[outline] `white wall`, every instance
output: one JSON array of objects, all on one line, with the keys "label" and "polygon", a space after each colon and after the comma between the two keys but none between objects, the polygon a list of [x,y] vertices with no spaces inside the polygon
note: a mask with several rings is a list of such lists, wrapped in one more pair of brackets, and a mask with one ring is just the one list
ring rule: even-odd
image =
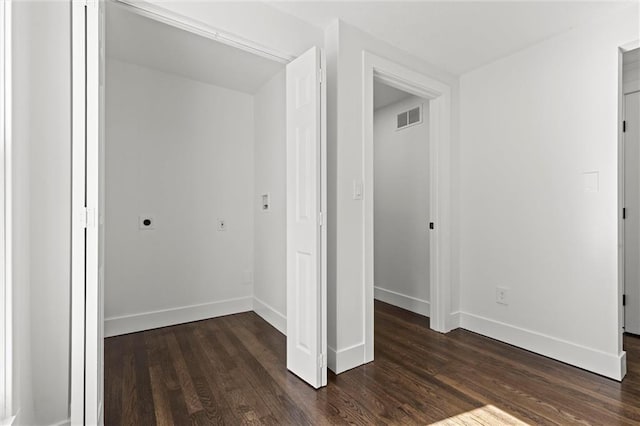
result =
[{"label": "white wall", "polygon": [[[414,96],[376,110],[374,116],[374,288],[375,298],[423,315],[429,314],[429,175],[429,119],[428,101]],[[422,123],[397,130],[397,114],[422,105]]]},{"label": "white wall", "polygon": [[14,259],[14,315],[15,409],[19,410],[16,424],[53,424],[67,419],[69,402],[70,224],[70,11],[68,2],[14,2],[13,12],[13,79],[13,133]]},{"label": "white wall", "polygon": [[[457,182],[458,88],[457,78],[419,59],[409,55],[342,22],[337,22],[327,28],[325,36],[328,67],[328,207],[328,346],[328,365],[335,372],[341,372],[365,362],[364,343],[364,256],[363,201],[352,199],[353,180],[363,180],[363,135],[362,52],[365,50],[441,81],[450,86],[452,91],[451,158],[440,158],[450,164],[451,176],[445,177],[451,181],[451,187],[455,190]],[[452,261],[451,279],[452,293],[452,311],[457,310],[457,279],[456,248],[454,243],[450,248]],[[457,195],[452,195],[451,206],[443,206],[451,217],[453,243],[457,238]]]},{"label": "white wall", "polygon": [[12,166],[13,224],[12,256],[13,282],[13,384],[13,414],[18,413],[17,421],[26,424],[34,422],[31,365],[31,344],[30,315],[31,311],[30,288],[30,198],[29,194],[30,166],[29,156],[30,141],[29,110],[32,100],[28,93],[30,74],[29,65],[33,51],[29,43],[34,27],[29,14],[34,5],[29,3],[16,3],[12,9],[13,50],[12,54],[13,76],[12,86],[13,94],[12,114],[13,138]]},{"label": "white wall", "polygon": [[[617,139],[618,119],[618,47],[638,38],[638,9],[635,5],[595,24],[573,30],[461,76],[461,244],[460,253],[461,283],[461,326],[608,376],[620,377],[620,337],[618,283]],[[584,192],[584,172],[599,172],[599,192]],[[495,303],[495,286],[509,287],[509,306]]]},{"label": "white wall", "polygon": [[[111,58],[107,61],[106,160],[106,216],[105,333],[108,335],[252,309],[252,285],[250,275],[253,265],[253,135],[253,96],[122,62]],[[155,230],[138,230],[139,214],[151,214],[155,220]],[[227,231],[217,232],[217,218],[226,219]]]},{"label": "white wall", "polygon": [[[254,227],[255,233],[254,252],[254,310],[282,332],[286,332],[286,237],[286,163],[286,85],[284,69],[269,81],[255,94],[254,101],[255,136],[254,167]],[[261,196],[264,192],[270,194],[270,210],[262,211]]]}]

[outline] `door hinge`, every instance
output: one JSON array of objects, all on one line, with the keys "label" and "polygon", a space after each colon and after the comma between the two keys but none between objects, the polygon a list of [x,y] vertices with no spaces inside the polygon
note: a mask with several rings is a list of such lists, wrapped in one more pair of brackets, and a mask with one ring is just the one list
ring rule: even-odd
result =
[{"label": "door hinge", "polygon": [[84,207],[80,210],[78,217],[80,225],[83,228],[87,228],[87,223],[88,219],[87,214],[87,209],[88,208]]},{"label": "door hinge", "polygon": [[624,120],[623,123],[623,132],[626,132],[626,120]]},{"label": "door hinge", "polygon": [[320,354],[318,357],[318,367],[322,368],[323,367],[326,365],[326,355],[324,354]]},{"label": "door hinge", "polygon": [[324,217],[323,212],[319,212],[318,217],[318,222],[319,226],[323,226],[324,224]]},{"label": "door hinge", "polygon": [[622,219],[626,219],[626,208],[623,208],[622,211]]},{"label": "door hinge", "polygon": [[96,226],[96,210],[92,208],[83,207],[80,212],[79,216],[80,226],[83,228],[92,228]]},{"label": "door hinge", "polygon": [[626,294],[623,294],[622,297],[622,305],[625,306],[626,306]]}]

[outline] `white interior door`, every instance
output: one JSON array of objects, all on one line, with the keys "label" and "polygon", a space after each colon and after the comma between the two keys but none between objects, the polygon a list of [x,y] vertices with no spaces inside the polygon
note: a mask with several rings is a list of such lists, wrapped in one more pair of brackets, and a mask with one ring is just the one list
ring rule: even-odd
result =
[{"label": "white interior door", "polygon": [[624,279],[626,300],[625,313],[625,332],[640,334],[640,134],[639,130],[640,120],[640,92],[624,95],[624,109],[625,131],[623,135],[624,151],[624,190],[625,210],[624,233]]},{"label": "white interior door", "polygon": [[74,217],[72,225],[72,338],[71,421],[72,425],[103,425],[103,321],[104,235],[103,221],[104,195],[104,173],[102,165],[104,160],[103,115],[104,84],[102,80],[104,61],[103,54],[104,2],[97,0],[72,2],[72,60],[73,64],[72,103],[73,126],[72,141],[72,209]]},{"label": "white interior door", "polygon": [[325,85],[322,81],[322,51],[314,47],[288,65],[286,71],[287,131],[287,368],[316,389],[326,384],[326,228],[323,222],[326,200]]}]

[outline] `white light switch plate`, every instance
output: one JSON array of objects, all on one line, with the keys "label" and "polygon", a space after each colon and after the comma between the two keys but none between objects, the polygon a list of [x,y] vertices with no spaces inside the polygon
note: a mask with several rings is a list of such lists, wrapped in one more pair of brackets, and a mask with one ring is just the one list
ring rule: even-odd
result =
[{"label": "white light switch plate", "polygon": [[583,173],[583,184],[585,193],[595,193],[599,192],[599,171],[594,171],[592,172],[587,172]]},{"label": "white light switch plate", "polygon": [[363,183],[360,181],[355,180],[354,182],[353,180],[353,199],[356,200],[362,200],[363,198]]}]

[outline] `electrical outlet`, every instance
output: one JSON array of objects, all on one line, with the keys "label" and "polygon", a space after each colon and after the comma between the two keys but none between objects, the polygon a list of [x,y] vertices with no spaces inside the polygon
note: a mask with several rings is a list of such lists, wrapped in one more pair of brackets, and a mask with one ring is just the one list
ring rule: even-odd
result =
[{"label": "electrical outlet", "polygon": [[145,214],[141,214],[143,215],[139,215],[138,220],[139,230],[151,230],[155,229],[155,220],[153,216],[154,215]]},{"label": "electrical outlet", "polygon": [[269,211],[270,209],[270,195],[269,193],[265,193],[261,195],[261,210],[264,211]]},{"label": "electrical outlet", "polygon": [[218,218],[217,221],[217,231],[222,232],[227,230],[227,224],[225,220],[226,219]]},{"label": "electrical outlet", "polygon": [[496,287],[496,303],[504,305],[508,305],[508,289],[506,288],[500,287]]}]

